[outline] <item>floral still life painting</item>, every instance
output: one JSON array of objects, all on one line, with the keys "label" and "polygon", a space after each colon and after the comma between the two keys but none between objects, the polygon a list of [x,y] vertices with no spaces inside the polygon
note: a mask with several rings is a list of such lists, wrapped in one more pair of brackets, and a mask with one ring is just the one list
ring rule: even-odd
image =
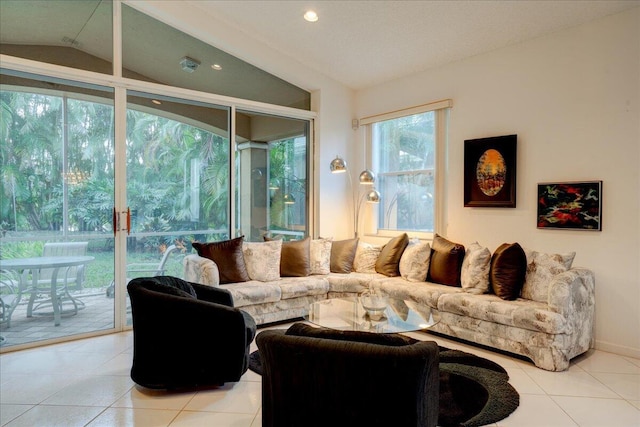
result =
[{"label": "floral still life painting", "polygon": [[602,227],[602,181],[588,181],[584,182],[544,183],[538,184],[537,228],[555,228],[601,231]]}]

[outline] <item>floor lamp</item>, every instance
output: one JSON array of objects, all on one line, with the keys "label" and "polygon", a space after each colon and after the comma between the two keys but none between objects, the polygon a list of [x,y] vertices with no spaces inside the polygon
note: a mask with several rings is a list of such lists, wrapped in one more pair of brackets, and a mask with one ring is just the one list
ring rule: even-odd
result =
[{"label": "floor lamp", "polygon": [[[365,201],[368,203],[379,203],[381,197],[379,192],[373,187],[368,191],[361,194],[359,187],[356,192],[356,190],[353,186],[351,175],[348,173],[350,189],[353,195],[354,217],[353,226],[354,224],[354,236],[358,237],[359,218],[362,205]],[[346,173],[348,170],[346,161],[338,156],[331,161],[330,168],[331,173]],[[359,174],[359,183],[362,185],[373,186],[375,182],[375,173],[368,169],[366,169]]]}]

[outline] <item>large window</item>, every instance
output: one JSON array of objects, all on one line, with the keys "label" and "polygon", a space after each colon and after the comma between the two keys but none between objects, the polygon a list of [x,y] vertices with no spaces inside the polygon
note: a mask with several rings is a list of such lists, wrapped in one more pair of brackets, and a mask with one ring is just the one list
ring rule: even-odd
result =
[{"label": "large window", "polygon": [[310,165],[312,117],[309,93],[121,3],[108,0],[0,1],[0,107],[0,193],[0,296],[11,295],[11,322],[0,318],[0,354],[5,348],[62,339],[74,335],[122,328],[130,323],[126,285],[130,278],[152,274],[182,275],[182,258],[193,250],[190,242],[222,240],[244,235],[247,240],[261,241],[266,233],[298,238],[310,234]]},{"label": "large window", "polygon": [[438,167],[446,137],[447,115],[450,101],[443,102],[363,119],[362,123],[370,126],[372,168],[377,174],[376,185],[382,197],[377,211],[377,228],[380,233],[384,230],[433,233],[437,229],[438,205]]}]

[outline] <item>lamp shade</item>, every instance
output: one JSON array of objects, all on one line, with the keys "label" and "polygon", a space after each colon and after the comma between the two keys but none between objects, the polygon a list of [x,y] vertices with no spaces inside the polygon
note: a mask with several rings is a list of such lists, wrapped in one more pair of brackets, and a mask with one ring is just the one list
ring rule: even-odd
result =
[{"label": "lamp shade", "polygon": [[373,189],[367,193],[366,197],[366,201],[369,203],[379,203],[381,195],[380,194],[377,190]]},{"label": "lamp shade", "polygon": [[288,205],[295,204],[295,199],[292,194],[288,193],[287,193],[283,195],[283,198],[284,204],[290,204]]},{"label": "lamp shade", "polygon": [[375,176],[374,172],[368,169],[366,169],[360,173],[359,180],[360,184],[365,185],[373,185],[375,181]]},{"label": "lamp shade", "polygon": [[338,156],[336,156],[336,158],[331,161],[330,167],[331,173],[342,173],[346,172],[347,168],[347,166],[346,161]]}]

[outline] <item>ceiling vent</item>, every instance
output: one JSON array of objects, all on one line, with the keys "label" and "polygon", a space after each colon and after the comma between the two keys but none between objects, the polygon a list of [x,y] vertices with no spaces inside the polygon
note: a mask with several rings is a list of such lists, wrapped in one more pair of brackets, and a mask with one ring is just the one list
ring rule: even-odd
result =
[{"label": "ceiling vent", "polygon": [[192,73],[199,67],[200,63],[201,62],[197,60],[186,56],[180,60],[180,64],[183,70],[183,71],[187,72]]}]

